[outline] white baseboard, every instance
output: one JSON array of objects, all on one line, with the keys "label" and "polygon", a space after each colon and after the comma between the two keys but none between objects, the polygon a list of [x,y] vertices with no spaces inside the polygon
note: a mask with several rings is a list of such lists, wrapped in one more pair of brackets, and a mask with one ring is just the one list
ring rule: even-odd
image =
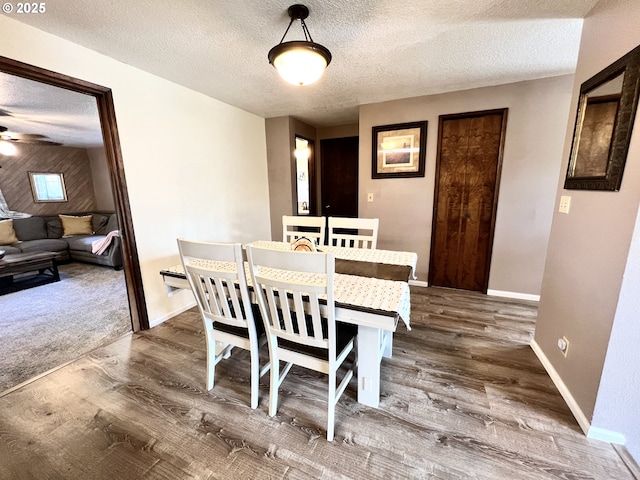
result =
[{"label": "white baseboard", "polygon": [[605,429],[591,426],[587,434],[587,437],[607,442],[621,445],[625,445],[626,438],[623,434]]},{"label": "white baseboard", "polygon": [[187,305],[171,312],[163,316],[153,320],[149,322],[150,329],[190,309],[197,305],[194,299],[194,301]]},{"label": "white baseboard", "polygon": [[409,280],[409,285],[412,286],[427,287],[429,286],[428,282],[415,280]]},{"label": "white baseboard", "polygon": [[530,345],[561,394],[577,421],[579,425],[587,437],[610,443],[624,445],[626,440],[623,434],[605,429],[591,426],[590,422],[580,408],[567,387],[549,360],[534,339]]},{"label": "white baseboard", "polygon": [[535,340],[534,338],[530,344],[531,347],[541,362],[573,414],[583,432],[584,432],[587,436],[591,427],[590,422],[582,411],[578,404],[565,384],[562,379],[544,353]]},{"label": "white baseboard", "polygon": [[487,295],[492,296],[497,296],[501,297],[518,299],[523,300],[535,301],[539,301],[541,296],[537,295],[515,292],[504,291],[496,290],[492,290],[487,290]]}]

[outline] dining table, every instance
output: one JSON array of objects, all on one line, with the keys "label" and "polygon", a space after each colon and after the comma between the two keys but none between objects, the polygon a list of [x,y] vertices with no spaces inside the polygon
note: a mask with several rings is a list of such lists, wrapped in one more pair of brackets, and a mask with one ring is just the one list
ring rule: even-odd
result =
[{"label": "dining table", "polygon": [[[380,399],[381,373],[381,358],[392,358],[393,334],[401,322],[410,331],[410,297],[409,280],[415,277],[417,254],[413,252],[404,252],[376,249],[365,249],[329,246],[318,246],[318,251],[335,254],[334,296],[336,321],[357,325],[358,333],[357,401],[362,404],[378,408]],[[183,289],[190,289],[183,267],[180,263],[161,270],[163,281],[169,295]],[[291,244],[285,242],[269,241],[256,241],[249,244],[256,247],[283,250],[291,250]],[[248,264],[245,263],[249,291],[253,288]]]}]

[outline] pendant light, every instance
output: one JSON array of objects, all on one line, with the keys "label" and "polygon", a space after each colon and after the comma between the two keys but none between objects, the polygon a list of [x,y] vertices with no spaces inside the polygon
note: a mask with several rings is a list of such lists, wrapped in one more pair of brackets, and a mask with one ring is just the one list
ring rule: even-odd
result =
[{"label": "pendant light", "polygon": [[[281,77],[288,83],[299,86],[309,85],[315,82],[321,77],[332,58],[331,54],[327,48],[313,41],[304,20],[309,16],[309,9],[305,6],[298,3],[287,8],[291,20],[279,44],[272,48],[268,54],[269,63],[275,67]],[[291,26],[295,20],[299,20],[306,40],[283,42]]]}]

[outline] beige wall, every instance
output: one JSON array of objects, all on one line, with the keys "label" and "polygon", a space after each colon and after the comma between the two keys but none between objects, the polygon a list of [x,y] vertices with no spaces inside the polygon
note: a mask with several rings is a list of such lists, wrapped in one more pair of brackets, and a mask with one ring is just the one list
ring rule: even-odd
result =
[{"label": "beige wall", "polygon": [[266,119],[265,124],[267,151],[269,192],[271,227],[271,239],[276,240],[282,240],[282,215],[294,215],[294,205],[296,203],[295,180],[296,171],[294,165],[295,136],[298,135],[315,142],[316,138],[316,129],[311,126],[292,117],[287,116]]},{"label": "beige wall", "polygon": [[336,126],[326,127],[319,127],[317,130],[317,135],[318,141],[325,139],[341,138],[346,137],[359,136],[359,127],[357,123],[354,124],[349,124]]},{"label": "beige wall", "polygon": [[[592,419],[616,311],[619,307],[619,299],[640,201],[640,132],[637,117],[620,192],[564,190],[562,186],[570,149],[580,84],[640,44],[640,2],[625,0],[602,0],[585,20],[575,80],[570,120],[566,126],[562,169],[558,181],[557,198],[561,195],[571,195],[570,215],[554,213],[535,337],[535,342],[557,376],[576,415],[583,426]],[[627,401],[622,414],[630,413],[626,424],[638,426],[638,393],[640,385],[638,346],[639,329],[636,325],[634,330],[618,332],[623,341],[617,347],[628,353],[611,369],[632,369],[631,374],[625,374],[625,380],[635,388],[634,407]],[[556,345],[557,339],[565,334],[570,344],[567,358],[563,357]],[[640,453],[640,441],[636,432],[636,451]],[[638,325],[637,311],[631,324]]]},{"label": "beige wall", "polygon": [[[361,106],[359,119],[360,161],[359,216],[380,218],[379,248],[414,251],[418,253],[418,280],[427,282],[430,250],[438,124],[438,115],[503,108],[509,109],[492,260],[488,289],[522,295],[539,295],[552,213],[573,84],[572,75],[546,79]],[[371,179],[371,134],[373,126],[428,120],[425,178]],[[374,201],[367,204],[367,193],[373,193]]]},{"label": "beige wall", "polygon": [[91,171],[96,200],[96,209],[104,211],[115,211],[115,204],[105,152],[103,147],[87,148],[87,153],[90,159]]},{"label": "beige wall", "polygon": [[[320,177],[321,160],[320,143],[322,139],[349,136],[360,136],[359,195],[359,216],[380,218],[379,247],[388,249],[416,251],[419,255],[418,280],[426,282],[428,273],[438,121],[438,115],[501,108],[509,108],[501,183],[489,287],[493,293],[537,298],[539,294],[550,227],[573,82],[572,75],[547,79],[362,106],[358,124],[317,128],[317,177]],[[371,180],[371,127],[417,120],[428,120],[427,165],[425,178]],[[281,238],[281,215],[292,213],[292,165],[293,139],[296,133],[312,138],[309,126],[289,117],[280,117],[266,120],[269,168],[272,238]],[[374,203],[367,203],[367,193],[374,193]],[[300,132],[302,127],[307,128],[307,134]]]},{"label": "beige wall", "polygon": [[282,240],[282,215],[291,215],[293,210],[292,197],[293,186],[292,179],[292,154],[294,146],[290,129],[290,117],[278,117],[265,120],[268,166],[269,195],[271,226],[271,239]]},{"label": "beige wall", "polygon": [[176,238],[245,242],[268,237],[270,231],[265,132],[264,119],[59,38],[22,24],[12,18],[0,15],[0,55],[112,88],[119,135],[141,268],[143,285],[149,317],[152,324],[162,321],[194,303],[191,293],[186,291],[171,297],[167,295],[158,270],[179,263]]}]

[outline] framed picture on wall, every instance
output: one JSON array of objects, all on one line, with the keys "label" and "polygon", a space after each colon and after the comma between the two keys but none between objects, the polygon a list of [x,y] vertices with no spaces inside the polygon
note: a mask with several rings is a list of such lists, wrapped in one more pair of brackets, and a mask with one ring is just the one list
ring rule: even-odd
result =
[{"label": "framed picture on wall", "polygon": [[372,127],[372,178],[392,178],[423,177],[425,173],[425,163],[427,128],[427,121],[405,123]]}]

